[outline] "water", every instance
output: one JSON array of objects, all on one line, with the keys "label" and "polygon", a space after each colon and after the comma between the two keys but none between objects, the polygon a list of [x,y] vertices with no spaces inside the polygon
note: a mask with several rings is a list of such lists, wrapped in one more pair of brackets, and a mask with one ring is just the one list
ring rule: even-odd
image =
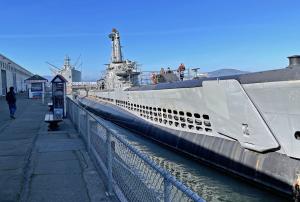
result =
[{"label": "water", "polygon": [[265,190],[261,188],[258,188],[232,176],[226,174],[210,167],[201,164],[185,156],[183,156],[175,152],[169,150],[160,145],[156,144],[152,141],[141,136],[133,133],[110,122],[107,122],[108,126],[123,136],[129,142],[138,149],[147,155],[161,166],[168,170],[178,179],[183,182],[196,192],[208,202],[219,202],[217,201],[235,202],[239,201],[244,202],[257,202],[259,201],[264,202],[269,201],[276,202],[289,201],[287,199]]}]

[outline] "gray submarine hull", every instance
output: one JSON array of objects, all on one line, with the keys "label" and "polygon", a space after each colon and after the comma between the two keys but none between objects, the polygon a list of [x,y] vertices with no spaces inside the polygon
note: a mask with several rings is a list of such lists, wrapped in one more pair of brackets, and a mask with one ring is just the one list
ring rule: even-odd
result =
[{"label": "gray submarine hull", "polygon": [[[295,169],[300,167],[299,160],[288,157],[287,155],[276,152],[260,153],[242,148],[239,142],[217,137],[210,136],[175,130],[150,123],[116,106],[109,103],[97,102],[87,98],[80,98],[78,103],[95,114],[120,126],[128,129],[180,153],[182,153],[195,159],[224,171],[242,178],[250,182],[258,183],[268,189],[280,191],[284,195],[292,195],[293,191],[295,175]],[[257,161],[263,161],[262,165],[257,168]],[[234,150],[234,155],[231,154]],[[268,174],[265,173],[266,169]]]}]

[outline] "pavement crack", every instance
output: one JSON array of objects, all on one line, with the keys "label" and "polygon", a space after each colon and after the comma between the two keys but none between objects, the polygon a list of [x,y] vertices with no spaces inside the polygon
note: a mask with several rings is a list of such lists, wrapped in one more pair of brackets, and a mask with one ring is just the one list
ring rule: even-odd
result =
[{"label": "pavement crack", "polygon": [[32,146],[29,150],[25,156],[25,158],[27,161],[24,167],[23,186],[22,184],[21,191],[19,201],[22,202],[26,202],[29,194],[30,188],[30,183],[33,171],[33,163],[32,158],[38,136],[38,134],[36,134],[33,140],[33,142]]}]

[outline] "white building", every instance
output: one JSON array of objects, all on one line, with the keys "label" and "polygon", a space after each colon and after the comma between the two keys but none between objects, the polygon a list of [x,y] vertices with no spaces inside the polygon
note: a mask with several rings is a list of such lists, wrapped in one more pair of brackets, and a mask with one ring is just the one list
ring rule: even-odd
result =
[{"label": "white building", "polygon": [[20,66],[8,58],[1,54],[0,55],[0,96],[5,95],[8,89],[12,86],[15,88],[15,92],[26,91],[26,86],[25,79],[26,79],[32,76],[33,74],[24,68]]}]

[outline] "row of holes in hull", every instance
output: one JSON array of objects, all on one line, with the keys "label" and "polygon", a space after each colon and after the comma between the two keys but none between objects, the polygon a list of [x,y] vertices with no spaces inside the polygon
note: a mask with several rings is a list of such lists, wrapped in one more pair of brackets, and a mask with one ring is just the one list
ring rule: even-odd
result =
[{"label": "row of holes in hull", "polygon": [[[131,111],[137,112],[140,116],[152,121],[155,122],[176,127],[180,127],[186,129],[200,131],[212,132],[211,125],[208,115],[204,114],[202,116],[198,113],[194,113],[175,110],[168,109],[157,107],[146,106],[128,102],[129,101],[116,100],[116,104],[121,107],[126,108]],[[101,100],[110,102],[114,102],[114,100],[109,98],[101,97],[96,96]]]},{"label": "row of holes in hull", "polygon": [[168,125],[172,127],[181,128],[197,131],[201,131],[212,132],[211,124],[209,120],[209,116],[207,114],[203,114],[202,116],[198,113],[194,113],[175,110],[149,106],[141,105],[120,100],[116,100],[116,104],[121,107],[125,108],[136,113],[142,117],[149,120],[166,125]]}]

